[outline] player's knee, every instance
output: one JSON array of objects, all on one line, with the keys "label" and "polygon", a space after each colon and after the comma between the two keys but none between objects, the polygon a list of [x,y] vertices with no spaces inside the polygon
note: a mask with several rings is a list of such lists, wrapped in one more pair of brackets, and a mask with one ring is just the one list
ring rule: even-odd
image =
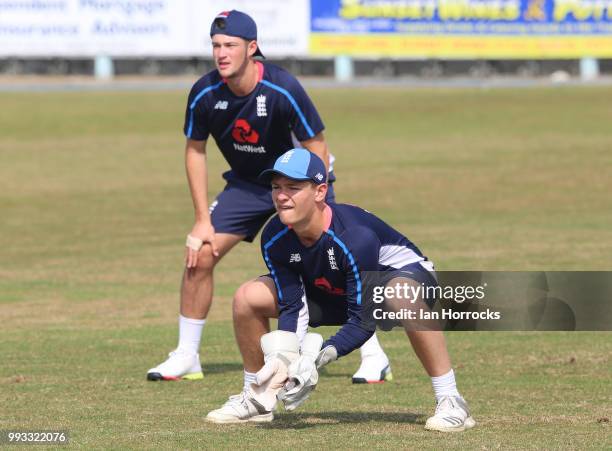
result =
[{"label": "player's knee", "polygon": [[235,317],[254,316],[252,315],[271,317],[275,316],[276,308],[274,297],[269,288],[259,280],[255,280],[244,283],[240,286],[235,293],[233,301],[233,312]]},{"label": "player's knee", "polygon": [[233,309],[234,317],[242,317],[252,315],[253,311],[252,298],[252,290],[249,289],[249,285],[252,284],[252,280],[241,285],[236,291],[234,295],[233,302]]},{"label": "player's knee", "polygon": [[204,245],[198,254],[198,259],[196,268],[198,272],[207,273],[212,272],[217,262],[217,260],[212,253],[212,249],[210,245]]}]

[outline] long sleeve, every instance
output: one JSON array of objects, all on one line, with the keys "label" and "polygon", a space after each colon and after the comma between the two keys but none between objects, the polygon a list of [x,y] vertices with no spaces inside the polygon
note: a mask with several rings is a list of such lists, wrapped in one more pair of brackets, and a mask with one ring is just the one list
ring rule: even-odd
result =
[{"label": "long sleeve", "polygon": [[348,309],[348,320],[337,333],[325,342],[323,346],[332,345],[337,349],[339,357],[345,355],[362,346],[373,334],[375,330],[375,324],[372,319],[367,317],[370,313],[365,304],[371,301],[363,296],[364,292],[361,276],[361,271],[378,271],[378,259],[380,243],[375,233],[364,227],[357,227],[352,229],[349,235],[337,237],[333,232],[329,232],[333,237],[335,242],[342,250],[344,255],[341,261],[342,268],[346,274],[346,286]]},{"label": "long sleeve", "polygon": [[278,324],[278,329],[291,332],[297,332],[298,321],[299,313],[303,305],[304,299],[304,287],[300,275],[294,271],[282,264],[276,249],[272,249],[273,245],[289,230],[286,228],[277,232],[271,227],[267,227],[262,234],[261,247],[262,255],[275,284],[277,292],[279,313]]}]

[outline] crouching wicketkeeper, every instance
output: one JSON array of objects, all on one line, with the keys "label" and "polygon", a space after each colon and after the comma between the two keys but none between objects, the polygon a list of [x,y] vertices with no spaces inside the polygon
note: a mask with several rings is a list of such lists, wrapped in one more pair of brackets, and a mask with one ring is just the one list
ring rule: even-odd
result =
[{"label": "crouching wicketkeeper", "polygon": [[[304,149],[293,149],[278,158],[273,168],[261,174],[272,182],[272,196],[278,215],[269,222],[262,235],[262,254],[270,273],[242,285],[236,292],[233,308],[235,333],[244,361],[246,381],[242,394],[230,397],[224,406],[207,414],[207,420],[223,423],[272,421],[277,399],[281,400],[287,410],[293,410],[306,400],[319,381],[317,369],[361,347],[374,333],[373,311],[363,274],[369,272],[381,273],[385,288],[400,284],[416,288],[437,285],[432,264],[411,241],[371,213],[357,207],[343,204],[327,205],[325,199],[327,188],[324,163],[316,156]],[[425,321],[404,320],[402,324],[417,355],[431,379],[437,403],[435,414],[427,420],[425,428],[440,431],[462,431],[475,425],[466,403],[457,390],[443,333]],[[391,311],[428,309],[429,300],[420,298],[406,299],[391,294],[385,295],[384,308]],[[314,327],[325,325],[340,325],[338,332],[324,342],[319,334],[306,334],[307,325]],[[278,331],[269,332],[269,318],[278,318]]]}]

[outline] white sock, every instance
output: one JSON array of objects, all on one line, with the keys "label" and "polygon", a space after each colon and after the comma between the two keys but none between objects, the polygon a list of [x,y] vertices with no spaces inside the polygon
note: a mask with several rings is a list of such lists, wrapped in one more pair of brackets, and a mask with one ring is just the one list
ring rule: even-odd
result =
[{"label": "white sock", "polygon": [[445,396],[460,396],[456,386],[455,376],[452,368],[449,372],[441,376],[431,377],[432,384],[435,396],[437,400]]},{"label": "white sock", "polygon": [[244,370],[244,380],[243,391],[247,391],[248,390],[251,383],[255,383],[256,381],[256,373],[246,372],[248,371]]},{"label": "white sock", "polygon": [[189,318],[179,315],[179,342],[177,348],[188,353],[197,354],[199,350],[202,332],[205,322],[204,318],[203,320]]},{"label": "white sock", "polygon": [[367,357],[377,357],[388,362],[388,359],[384,351],[380,345],[378,340],[376,334],[373,334],[372,337],[365,342],[360,349],[361,356],[362,360]]}]

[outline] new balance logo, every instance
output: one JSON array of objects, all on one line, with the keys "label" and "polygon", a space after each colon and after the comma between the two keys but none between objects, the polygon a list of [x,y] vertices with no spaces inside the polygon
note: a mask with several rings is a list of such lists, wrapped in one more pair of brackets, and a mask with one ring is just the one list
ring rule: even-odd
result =
[{"label": "new balance logo", "polygon": [[290,263],[294,263],[301,262],[301,255],[298,253],[292,253],[290,256],[289,264]]},{"label": "new balance logo", "polygon": [[316,179],[320,181],[324,180],[323,179],[323,175],[321,173],[317,173],[315,176]]},{"label": "new balance logo", "polygon": [[228,107],[228,101],[223,101],[219,100],[215,105],[214,109],[222,110],[226,110]]},{"label": "new balance logo", "polygon": [[260,95],[256,97],[257,105],[257,116],[260,117],[265,117],[267,116],[266,103],[266,96],[264,95]]},{"label": "new balance logo", "polygon": [[335,249],[331,248],[327,250],[327,251],[330,267],[333,270],[339,270],[339,268],[335,259],[334,250]]}]

